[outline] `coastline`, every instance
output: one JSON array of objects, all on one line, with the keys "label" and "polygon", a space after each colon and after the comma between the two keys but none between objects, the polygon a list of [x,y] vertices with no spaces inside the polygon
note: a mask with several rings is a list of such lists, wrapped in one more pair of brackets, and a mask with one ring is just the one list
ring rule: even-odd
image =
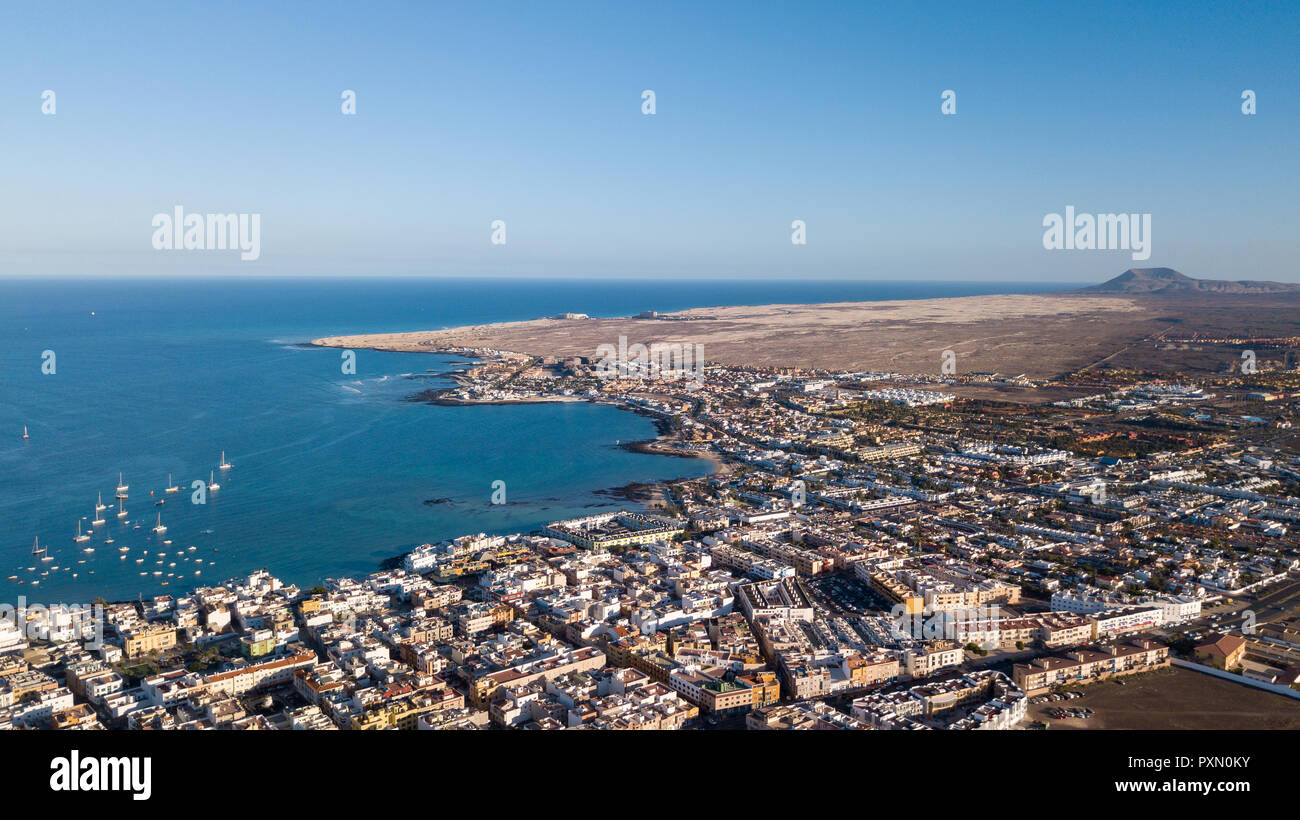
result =
[{"label": "coastline", "polygon": [[[470,369],[459,369],[446,373],[420,376],[450,378],[454,386],[420,390],[405,397],[404,401],[439,406],[491,406],[570,403],[582,402],[608,405],[647,418],[654,424],[657,434],[654,438],[620,442],[616,446],[627,452],[666,457],[703,460],[711,463],[710,476],[724,476],[730,473],[731,467],[721,454],[705,449],[685,449],[672,426],[662,417],[636,406],[600,398],[577,396],[530,396],[508,399],[471,399],[454,397],[453,393],[467,383]],[[632,503],[649,510],[666,510],[673,506],[667,490],[666,480],[634,481],[624,485],[593,490],[594,495]],[[474,361],[456,364],[482,364],[489,356],[483,352],[460,349],[439,349],[420,352],[460,356]],[[379,569],[391,569],[400,567],[409,550],[383,559]],[[333,347],[322,340],[314,340],[303,347]],[[425,504],[444,503],[449,499],[431,499]]]},{"label": "coastline", "polygon": [[312,346],[472,356],[503,354],[552,360],[591,359],[601,345],[616,344],[622,336],[631,343],[699,346],[711,363],[740,367],[775,367],[810,370],[937,372],[942,351],[954,350],[966,369],[1047,376],[1091,362],[1124,343],[1143,338],[1162,328],[1141,298],[1124,294],[1091,294],[1068,291],[1045,294],[1006,294],[810,304],[700,307],[660,314],[599,318],[550,318],[460,326],[438,330],[320,337],[310,342]]}]

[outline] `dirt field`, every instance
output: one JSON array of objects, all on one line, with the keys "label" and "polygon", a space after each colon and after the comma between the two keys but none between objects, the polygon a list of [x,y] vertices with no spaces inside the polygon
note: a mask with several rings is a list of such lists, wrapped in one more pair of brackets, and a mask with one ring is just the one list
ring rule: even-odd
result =
[{"label": "dirt field", "polygon": [[[1026,721],[1045,721],[1052,730],[1071,729],[1170,729],[1179,730],[1300,729],[1300,701],[1189,670],[1172,668],[1126,680],[1125,686],[1110,680],[1080,688],[1086,695],[1078,699],[1030,705]],[[1046,718],[1044,712],[1054,706],[1063,708],[1090,707],[1097,713],[1087,720]]]},{"label": "dirt field", "polygon": [[408,351],[482,347],[544,356],[597,358],[597,347],[627,336],[627,343],[702,344],[705,360],[722,364],[911,373],[939,373],[945,349],[956,353],[957,372],[993,372],[1048,377],[1090,366],[1143,367],[1178,370],[1185,358],[1192,369],[1220,371],[1239,353],[1209,345],[1186,345],[1164,342],[1196,332],[1233,332],[1233,336],[1257,334],[1297,334],[1299,295],[1241,296],[1220,295],[1174,299],[1143,296],[1050,294],[985,296],[886,302],[703,308],[665,314],[659,318],[545,319],[400,334],[377,334],[324,338],[315,342],[323,346]]}]

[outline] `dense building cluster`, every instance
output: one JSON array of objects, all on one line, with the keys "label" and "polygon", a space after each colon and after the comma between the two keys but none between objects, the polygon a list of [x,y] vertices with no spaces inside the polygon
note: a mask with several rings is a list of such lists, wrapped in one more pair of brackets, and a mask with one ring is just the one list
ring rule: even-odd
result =
[{"label": "dense building cluster", "polygon": [[391,569],[301,590],[264,570],[180,596],[104,605],[93,611],[32,608],[0,623],[0,726],[17,728],[526,729],[731,728],[1006,729],[1024,725],[1029,698],[1066,687],[1162,669],[1178,658],[1285,688],[1300,678],[1300,626],[1281,608],[1256,623],[1248,604],[1295,580],[1300,459],[1281,446],[1297,397],[1251,399],[1259,387],[1133,381],[1080,397],[1020,406],[958,397],[968,383],[1045,388],[1018,376],[929,377],[709,367],[679,378],[599,378],[583,360],[551,361],[476,350],[487,359],[441,399],[468,402],[575,398],[612,403],[656,418],[663,435],[650,449],[712,458],[719,468],[709,477],[668,483],[647,510],[610,510],[525,533],[464,535],[415,548]]}]

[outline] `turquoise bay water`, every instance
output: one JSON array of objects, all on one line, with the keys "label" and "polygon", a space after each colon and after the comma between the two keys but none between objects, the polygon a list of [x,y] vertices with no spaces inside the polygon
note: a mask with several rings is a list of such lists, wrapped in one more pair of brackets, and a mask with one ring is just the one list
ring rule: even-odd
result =
[{"label": "turquoise bay water", "polygon": [[[1045,285],[847,282],[684,282],[356,279],[135,280],[125,282],[0,280],[0,601],[83,601],[178,593],[265,566],[294,584],[312,585],[327,577],[365,574],[416,544],[473,532],[531,531],[552,520],[620,505],[599,491],[633,482],[708,474],[708,462],[629,453],[616,444],[655,436],[650,420],[613,408],[582,403],[442,408],[403,400],[413,391],[448,384],[444,378],[404,378],[452,369],[454,357],[357,351],[357,374],[341,374],[339,350],[302,348],[298,343],[325,335],[421,329],[530,318],[566,311],[611,315],[709,305],[924,297],[1054,289]],[[201,505],[191,503],[191,481],[207,480],[224,450],[234,469],[216,473],[221,487]],[[119,470],[130,487],[125,525],[112,506]],[[505,480],[508,505],[489,503],[494,480]],[[90,527],[99,493],[108,505],[103,526]],[[33,561],[30,545],[37,536],[54,560]],[[88,544],[73,544],[78,522],[94,535]],[[42,374],[42,353],[54,351],[55,374]],[[159,512],[169,531],[161,537],[151,533]],[[181,492],[163,495],[169,472]]]}]

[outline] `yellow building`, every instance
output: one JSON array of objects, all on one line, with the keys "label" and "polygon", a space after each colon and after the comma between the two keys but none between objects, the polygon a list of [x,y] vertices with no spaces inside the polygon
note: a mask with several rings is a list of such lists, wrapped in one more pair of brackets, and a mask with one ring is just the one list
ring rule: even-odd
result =
[{"label": "yellow building", "polygon": [[905,605],[904,614],[921,614],[924,609],[924,598],[915,592],[903,582],[884,572],[869,573],[869,585],[892,602]]},{"label": "yellow building", "polygon": [[153,651],[165,650],[176,645],[177,641],[175,628],[156,626],[133,631],[125,635],[123,649],[125,655],[129,658],[137,657]]},{"label": "yellow building", "polygon": [[1195,646],[1194,655],[1195,659],[1200,663],[1224,670],[1230,670],[1240,665],[1245,654],[1247,643],[1244,638],[1231,635],[1225,635],[1214,641]]},{"label": "yellow building", "polygon": [[735,679],[738,684],[749,687],[753,690],[753,708],[760,708],[778,703],[780,699],[780,682],[776,672],[760,671],[749,675],[737,676]]}]

